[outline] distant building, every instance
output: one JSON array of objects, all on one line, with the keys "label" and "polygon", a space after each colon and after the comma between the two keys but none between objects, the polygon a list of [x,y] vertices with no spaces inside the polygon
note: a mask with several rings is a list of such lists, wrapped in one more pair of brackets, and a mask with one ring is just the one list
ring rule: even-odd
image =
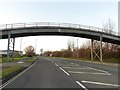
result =
[{"label": "distant building", "polygon": [[[24,52],[15,50],[14,52],[14,56],[22,56],[24,54],[22,53]],[[7,50],[0,50],[0,57],[2,55],[3,56],[7,56]],[[12,55],[12,50],[11,51],[10,49],[9,54]]]},{"label": "distant building", "polygon": [[7,52],[5,51],[0,50],[0,55],[7,55]]}]

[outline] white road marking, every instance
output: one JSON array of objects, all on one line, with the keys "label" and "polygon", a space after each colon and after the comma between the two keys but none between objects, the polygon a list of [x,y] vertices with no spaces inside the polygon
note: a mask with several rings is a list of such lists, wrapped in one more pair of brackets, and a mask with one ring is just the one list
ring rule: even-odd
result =
[{"label": "white road marking", "polygon": [[111,86],[120,87],[120,85],[112,84],[104,83],[98,82],[88,81],[84,81],[84,80],[81,82],[86,83],[95,84],[102,85]]},{"label": "white road marking", "polygon": [[63,72],[69,76],[69,73],[68,73],[63,69],[60,67],[60,68]]},{"label": "white road marking", "polygon": [[76,69],[89,69],[87,68],[81,68],[69,67],[62,67],[65,68]]},{"label": "white road marking", "polygon": [[5,87],[16,79],[24,73],[29,69],[35,65],[37,61],[35,63],[30,66],[20,73],[8,81],[4,84],[0,86],[0,90]]},{"label": "white road marking", "polygon": [[79,72],[71,71],[67,71],[71,73],[84,74],[94,74],[107,75],[112,75],[109,73],[97,73],[85,72]]},{"label": "white road marking", "polygon": [[55,63],[54,63],[57,67],[59,65]]},{"label": "white road marking", "polygon": [[77,84],[81,86],[84,90],[89,90],[87,88],[78,81],[76,81]]},{"label": "white road marking", "polygon": [[16,63],[20,63],[20,64],[25,62],[20,61]]},{"label": "white road marking", "polygon": [[71,67],[78,66],[80,65],[71,64],[67,64],[65,65],[61,64],[62,67]]},{"label": "white road marking", "polygon": [[98,71],[105,72],[103,73],[107,73],[109,72],[102,70],[91,67],[85,66],[84,67],[91,69]]}]

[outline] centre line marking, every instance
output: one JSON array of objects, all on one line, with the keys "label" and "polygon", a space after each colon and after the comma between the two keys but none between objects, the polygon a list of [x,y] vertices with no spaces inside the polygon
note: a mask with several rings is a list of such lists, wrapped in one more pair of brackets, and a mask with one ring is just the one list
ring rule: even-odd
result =
[{"label": "centre line marking", "polygon": [[55,63],[54,63],[57,67],[59,65]]},{"label": "centre line marking", "polygon": [[60,67],[60,68],[63,72],[69,76],[69,73],[68,73],[63,69]]},{"label": "centre line marking", "polygon": [[81,86],[84,90],[89,90],[87,88],[78,81],[76,81],[77,84]]},{"label": "centre line marking", "polygon": [[81,82],[86,83],[95,84],[102,85],[111,86],[120,87],[120,85],[112,84],[104,83],[98,82],[88,81],[84,81],[84,80]]},{"label": "centre line marking", "polygon": [[83,72],[79,72],[69,71],[67,71],[71,73],[84,74],[94,74],[107,75],[112,75],[109,73],[95,73]]}]

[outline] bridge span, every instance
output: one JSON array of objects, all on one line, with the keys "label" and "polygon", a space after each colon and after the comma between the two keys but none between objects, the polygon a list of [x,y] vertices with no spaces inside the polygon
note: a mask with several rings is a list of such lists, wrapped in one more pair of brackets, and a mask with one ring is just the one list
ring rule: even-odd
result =
[{"label": "bridge span", "polygon": [[[114,32],[108,33],[106,33],[110,31],[108,30],[104,30],[106,29],[96,27],[83,25],[67,23],[63,23],[47,22],[35,22],[31,23],[22,23],[8,24],[0,25],[0,38],[3,39],[8,39],[8,54],[7,56],[9,60],[10,40],[10,39],[14,39],[12,40],[13,48],[13,54],[12,56],[14,60],[14,50],[15,38],[18,37],[32,36],[43,35],[57,35],[70,36],[86,38],[91,39],[91,60],[93,60],[93,53],[95,53],[97,57],[102,61],[102,41],[105,42],[116,44],[120,45],[120,36],[116,33]],[[100,55],[97,55],[98,54],[93,51],[93,41],[96,40],[100,41]]]}]

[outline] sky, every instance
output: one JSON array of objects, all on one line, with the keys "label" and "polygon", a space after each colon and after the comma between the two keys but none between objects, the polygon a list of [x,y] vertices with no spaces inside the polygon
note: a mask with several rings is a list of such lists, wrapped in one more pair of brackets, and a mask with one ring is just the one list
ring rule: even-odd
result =
[{"label": "sky", "polygon": [[[107,22],[109,18],[110,19],[114,22],[114,23],[116,27],[115,30],[116,32],[118,28],[118,1],[116,0],[109,0],[109,2],[104,0],[103,1],[99,0],[97,1],[91,0],[91,2],[87,0],[83,1],[72,0],[68,1],[69,0],[64,1],[60,0],[57,1],[53,0],[49,0],[49,3],[47,0],[41,1],[43,0],[28,0],[25,1],[21,0],[1,0],[0,7],[0,24],[22,23],[35,22],[54,22],[79,24],[98,27],[103,27],[103,23]],[[21,49],[22,50],[24,50],[24,48],[30,45],[36,47],[36,51],[39,55],[40,51],[40,50],[42,47],[44,51],[49,50],[59,50],[65,48],[67,48],[67,44],[68,40],[73,40],[76,42],[78,38],[79,46],[79,47],[84,44],[89,39],[75,37],[63,36],[32,36],[28,37],[16,38],[15,49],[16,50],[20,50],[20,44],[22,40]],[[7,48],[7,39],[1,39],[0,42],[0,50],[6,50]]]}]

